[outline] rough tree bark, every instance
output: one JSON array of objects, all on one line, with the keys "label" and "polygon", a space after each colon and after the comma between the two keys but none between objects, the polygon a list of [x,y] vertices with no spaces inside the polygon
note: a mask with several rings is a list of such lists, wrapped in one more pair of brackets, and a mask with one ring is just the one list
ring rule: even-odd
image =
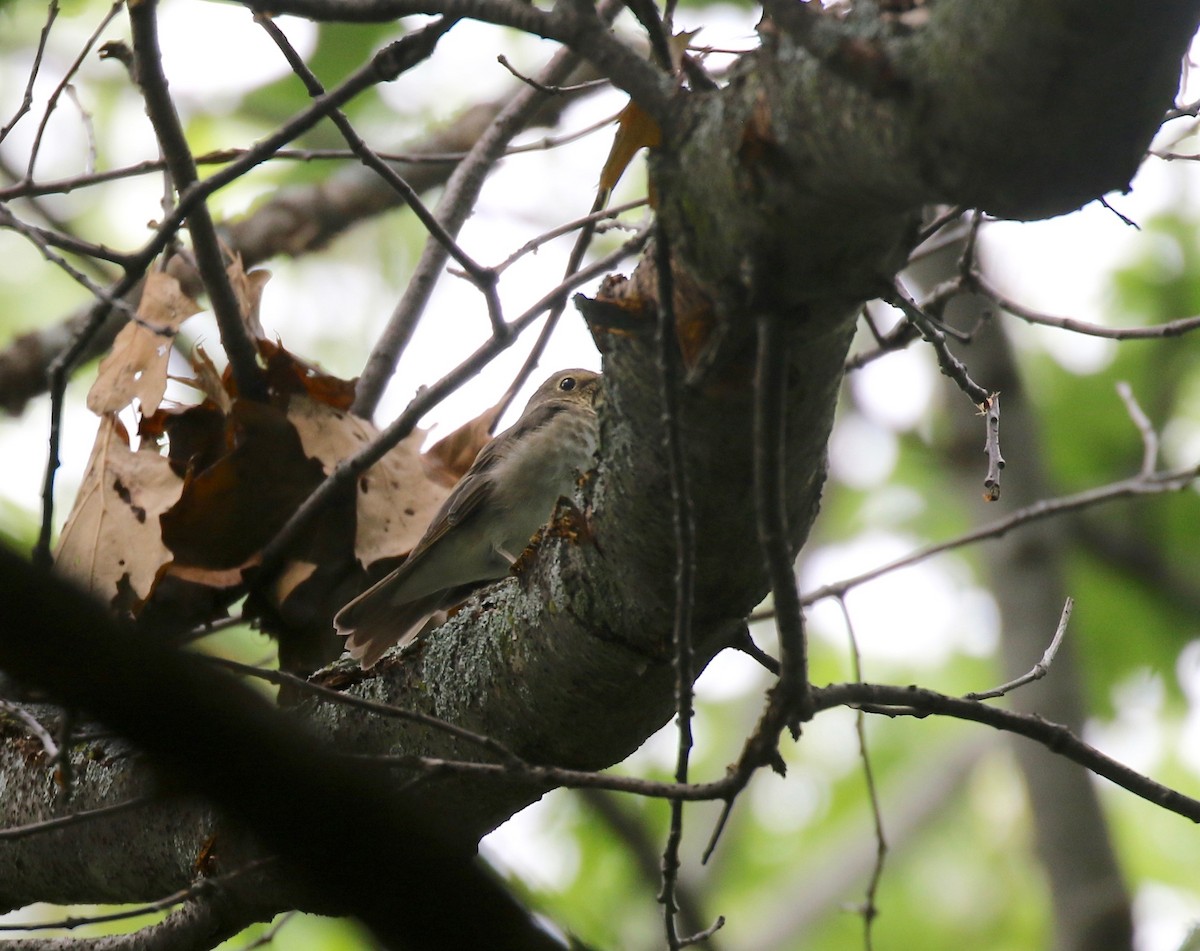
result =
[{"label": "rough tree bark", "polygon": [[[729,642],[730,630],[767,591],[750,493],[752,368],[744,353],[756,317],[771,316],[788,325],[790,379],[786,445],[791,542],[801,545],[817,509],[834,404],[857,309],[905,263],[922,206],[935,201],[1025,220],[1059,214],[1112,190],[1126,187],[1177,86],[1180,60],[1200,16],[1197,0],[1140,5],[1130,0],[940,0],[905,18],[879,13],[872,5],[841,19],[775,0],[761,49],[744,57],[726,88],[647,99],[665,134],[652,166],[662,228],[676,259],[676,282],[703,289],[726,336],[711,377],[683,395],[683,429],[697,515],[697,670]],[[636,289],[647,306],[620,335],[601,332],[608,394],[598,470],[576,499],[590,518],[590,532],[547,537],[527,571],[480,594],[422,648],[345,688],[359,695],[430,713],[489,735],[531,761],[598,769],[620,760],[670,717],[673,708],[670,639],[674,559],[652,331],[653,280],[609,288],[615,299]],[[121,902],[161,895],[189,882],[209,823],[207,808],[178,799],[146,816],[134,813],[56,832],[54,850],[33,839],[0,842],[0,907],[15,907],[35,900]],[[313,703],[290,714],[342,750],[479,758],[479,750],[433,730],[347,708]],[[448,815],[472,842],[543,792],[527,785],[438,775],[421,778],[403,793],[417,808]],[[0,753],[0,822],[19,825],[69,808],[42,764],[10,726]],[[270,10],[324,18],[381,19],[414,12],[447,12],[490,19],[497,3],[272,0]],[[108,804],[149,786],[142,762],[124,757],[96,759],[78,746],[72,807]],[[617,84],[641,92],[648,81],[616,73]],[[587,15],[563,3],[562,17]],[[113,866],[97,875],[97,856]],[[122,850],[103,849],[119,835]]]}]

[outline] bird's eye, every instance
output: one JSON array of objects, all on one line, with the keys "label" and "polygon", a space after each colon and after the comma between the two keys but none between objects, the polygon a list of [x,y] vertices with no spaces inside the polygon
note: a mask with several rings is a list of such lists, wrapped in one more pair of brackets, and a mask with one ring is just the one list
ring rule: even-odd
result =
[{"label": "bird's eye", "polygon": [[569,392],[575,389],[577,382],[576,378],[568,376],[559,381],[559,389],[565,392]]}]

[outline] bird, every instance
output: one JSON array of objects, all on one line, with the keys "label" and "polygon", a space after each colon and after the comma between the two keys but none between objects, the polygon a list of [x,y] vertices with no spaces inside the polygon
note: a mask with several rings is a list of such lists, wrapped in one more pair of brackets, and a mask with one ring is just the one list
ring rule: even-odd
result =
[{"label": "bird", "polygon": [[344,606],[333,619],[337,633],[347,638],[346,649],[367,670],[391,647],[414,640],[433,613],[455,605],[477,586],[504,577],[536,531],[549,519],[560,496],[570,495],[579,473],[590,468],[598,441],[597,397],[601,386],[601,375],[581,368],[556,371],[536,390],[516,423],[489,441],[444,502],[404,563]]}]

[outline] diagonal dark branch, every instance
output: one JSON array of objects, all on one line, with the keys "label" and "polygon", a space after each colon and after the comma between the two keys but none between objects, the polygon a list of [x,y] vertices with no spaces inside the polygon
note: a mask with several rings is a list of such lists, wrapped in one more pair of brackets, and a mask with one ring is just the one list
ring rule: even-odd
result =
[{"label": "diagonal dark branch", "polygon": [[[244,322],[240,304],[226,271],[226,264],[213,220],[205,203],[198,200],[187,213],[187,222],[197,265],[211,303],[238,393],[245,398],[263,402],[267,396],[266,384],[258,363],[258,350]],[[182,196],[198,183],[197,169],[168,89],[158,38],[156,9],[158,0],[144,0],[131,6],[130,13],[136,67],[134,75],[143,95],[147,111],[176,189]]]},{"label": "diagonal dark branch", "polygon": [[[0,642],[0,666],[23,682],[89,711],[139,745],[176,782],[208,798],[286,860],[303,883],[344,912],[356,912],[383,941],[412,948],[493,947],[557,948],[558,944],[533,923],[493,879],[468,860],[456,835],[431,816],[414,816],[380,791],[384,778],[376,766],[351,763],[316,742],[256,694],[199,661],[125,630],[98,603],[59,579],[0,548],[0,593],[11,623]],[[396,895],[406,895],[402,913],[397,914]]]},{"label": "diagonal dark branch", "polygon": [[785,722],[797,733],[800,723],[810,715],[807,649],[803,617],[794,568],[795,555],[789,540],[785,487],[787,480],[784,464],[785,415],[787,402],[788,341],[783,325],[775,314],[759,316],[755,390],[754,437],[755,448],[754,487],[758,534],[773,594],[780,644],[780,676],[776,696],[788,709]]},{"label": "diagonal dark branch", "polygon": [[423,14],[467,18],[508,27],[558,42],[587,58],[597,69],[630,95],[655,119],[665,121],[668,116],[673,84],[668,75],[657,69],[613,35],[590,4],[561,3],[548,12],[517,0],[268,0],[238,0],[251,9],[268,13],[289,13],[316,21],[365,22],[385,22],[409,15]]}]

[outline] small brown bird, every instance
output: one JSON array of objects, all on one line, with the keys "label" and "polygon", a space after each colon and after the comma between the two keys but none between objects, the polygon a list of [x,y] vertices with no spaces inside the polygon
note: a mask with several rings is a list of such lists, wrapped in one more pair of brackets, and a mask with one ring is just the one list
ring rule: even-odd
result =
[{"label": "small brown bird", "polygon": [[343,607],[333,620],[338,633],[347,637],[347,649],[366,669],[372,666],[390,646],[412,640],[434,612],[454,605],[482,583],[503,578],[537,529],[548,520],[560,495],[570,495],[578,473],[589,468],[599,439],[595,400],[601,383],[600,374],[581,369],[557,371],[536,390],[516,424],[485,445],[466,474],[459,481],[405,561],[398,568]]}]

